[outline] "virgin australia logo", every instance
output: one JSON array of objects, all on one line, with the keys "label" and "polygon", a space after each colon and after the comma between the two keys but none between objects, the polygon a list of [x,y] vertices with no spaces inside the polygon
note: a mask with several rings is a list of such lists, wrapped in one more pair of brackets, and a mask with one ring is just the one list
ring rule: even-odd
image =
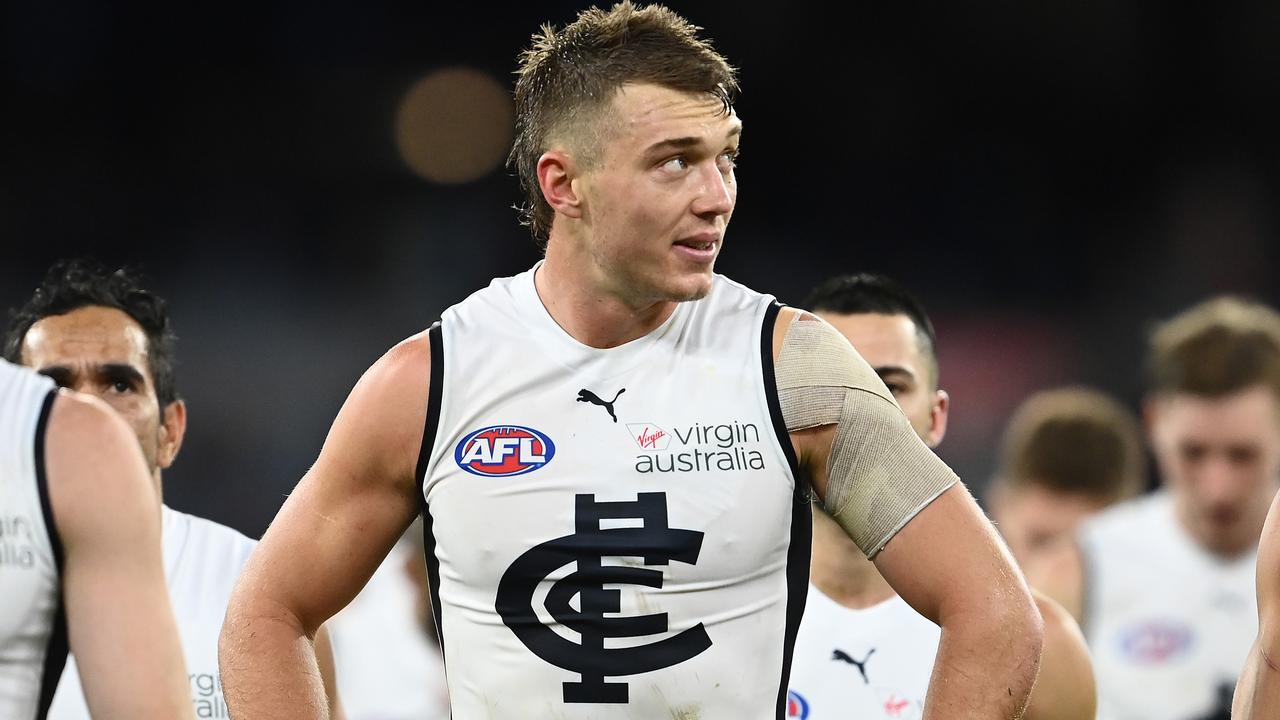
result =
[{"label": "virgin australia logo", "polygon": [[662,451],[668,448],[670,441],[670,435],[662,428],[650,423],[628,423],[627,427],[629,432],[641,449],[649,451],[654,450]]}]

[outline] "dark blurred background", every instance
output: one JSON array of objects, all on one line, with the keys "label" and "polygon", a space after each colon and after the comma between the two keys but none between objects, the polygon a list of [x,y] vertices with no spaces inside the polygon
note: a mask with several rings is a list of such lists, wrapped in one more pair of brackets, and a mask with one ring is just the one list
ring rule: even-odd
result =
[{"label": "dark blurred background", "polygon": [[[179,336],[179,386],[191,409],[186,447],[165,481],[168,504],[222,521],[257,537],[318,451],[331,420],[358,375],[392,343],[427,326],[445,308],[497,276],[521,272],[539,256],[516,217],[517,182],[501,165],[510,136],[509,93],[516,55],[541,22],[567,23],[586,3],[380,3],[293,2],[186,6],[71,1],[5,3],[1,20],[3,105],[0,115],[0,306],[24,302],[50,262],[86,252],[110,263],[140,265],[171,304]],[[1034,389],[1067,383],[1092,383],[1138,407],[1144,334],[1152,322],[1212,293],[1227,291],[1280,301],[1277,205],[1280,184],[1280,3],[1223,1],[1198,7],[1113,0],[1048,0],[1029,4],[978,0],[947,7],[865,2],[832,7],[731,2],[671,3],[710,35],[741,72],[744,137],[739,203],[718,271],[795,304],[827,274],[871,270],[889,273],[920,294],[938,326],[943,384],[953,395],[951,431],[939,451],[979,490],[990,476],[997,436],[1012,407]]]}]

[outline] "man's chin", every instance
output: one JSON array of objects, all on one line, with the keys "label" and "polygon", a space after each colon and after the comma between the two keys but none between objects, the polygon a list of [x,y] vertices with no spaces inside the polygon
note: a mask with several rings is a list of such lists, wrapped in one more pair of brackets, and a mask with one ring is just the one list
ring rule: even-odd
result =
[{"label": "man's chin", "polygon": [[1207,524],[1204,540],[1208,550],[1219,555],[1232,556],[1248,550],[1256,543],[1256,539],[1252,541],[1244,536],[1239,528],[1211,522]]},{"label": "man's chin", "polygon": [[670,299],[676,302],[687,302],[700,300],[706,297],[710,291],[710,286],[683,294],[673,296]]},{"label": "man's chin", "polygon": [[704,298],[710,293],[713,286],[713,275],[709,270],[705,275],[701,274],[692,277],[682,278],[681,282],[673,284],[667,296],[668,300],[676,302],[684,302],[700,300]]}]

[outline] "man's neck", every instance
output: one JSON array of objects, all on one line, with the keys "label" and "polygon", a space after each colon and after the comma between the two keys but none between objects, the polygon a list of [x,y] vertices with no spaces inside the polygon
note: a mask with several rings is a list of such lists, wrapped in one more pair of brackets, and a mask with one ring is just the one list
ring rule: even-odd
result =
[{"label": "man's neck", "polygon": [[841,528],[832,519],[815,510],[811,582],[825,595],[840,605],[853,609],[865,609],[893,598],[896,594],[872,562],[868,560]]},{"label": "man's neck", "polygon": [[557,243],[548,244],[546,258],[535,274],[535,288],[544,307],[558,325],[575,340],[593,348],[613,348],[642,337],[657,328],[671,316],[678,303],[671,301],[631,302],[606,286],[607,279],[599,276],[599,270],[573,256],[567,242]]}]

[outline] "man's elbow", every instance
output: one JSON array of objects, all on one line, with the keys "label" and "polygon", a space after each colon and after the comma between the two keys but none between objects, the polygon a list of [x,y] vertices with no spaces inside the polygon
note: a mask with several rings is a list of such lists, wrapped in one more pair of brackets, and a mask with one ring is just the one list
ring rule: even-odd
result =
[{"label": "man's elbow", "polygon": [[1029,592],[1025,591],[1016,595],[1016,600],[1011,603],[1006,620],[1009,638],[1017,657],[1032,659],[1032,666],[1038,668],[1045,640],[1045,621],[1039,608]]},{"label": "man's elbow", "polygon": [[218,642],[218,653],[220,664],[225,666],[237,656],[237,650],[243,647],[252,636],[252,632],[247,632],[250,614],[249,599],[237,590],[231,596],[219,635]]},{"label": "man's elbow", "polygon": [[988,648],[988,667],[1005,676],[1008,695],[1025,708],[1039,672],[1046,635],[1044,618],[1030,594],[1025,592],[1012,594],[1005,603],[993,603],[992,612],[988,613],[980,642]]},{"label": "man's elbow", "polygon": [[291,613],[281,604],[272,602],[260,592],[255,592],[255,587],[243,573],[229,599],[218,641],[218,651],[221,662],[253,654],[256,646],[269,642],[271,637],[282,629],[297,630],[300,625],[295,614]]},{"label": "man's elbow", "polygon": [[1027,689],[1035,677],[1039,665],[1045,637],[1045,622],[1030,593],[1023,586],[1003,593],[987,594],[970,598],[956,597],[943,612],[940,624],[944,633],[957,639],[963,637],[979,654],[986,655],[996,664],[1005,665],[1018,676],[1025,676]]}]

